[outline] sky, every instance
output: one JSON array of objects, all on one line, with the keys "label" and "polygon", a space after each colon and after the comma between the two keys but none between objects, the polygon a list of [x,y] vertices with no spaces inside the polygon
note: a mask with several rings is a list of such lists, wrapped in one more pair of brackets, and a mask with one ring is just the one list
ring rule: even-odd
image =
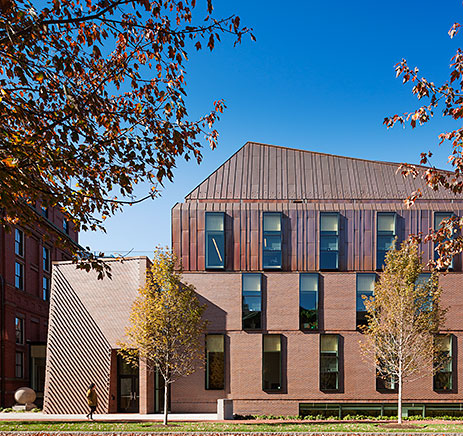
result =
[{"label": "sky", "polygon": [[[224,98],[227,108],[216,126],[220,134],[218,147],[213,151],[204,143],[202,163],[178,161],[173,183],[166,182],[158,198],[125,209],[106,221],[106,232],[80,232],[80,243],[92,250],[110,255],[151,255],[156,245],[171,246],[170,209],[248,141],[258,142],[332,154],[384,161],[418,163],[421,152],[431,150],[434,154],[432,162],[437,167],[448,168],[447,159],[450,149],[448,145],[439,146],[438,133],[461,127],[437,112],[431,122],[416,129],[396,127],[389,129],[382,125],[384,117],[411,111],[421,105],[411,92],[411,87],[395,77],[394,65],[405,57],[410,66],[417,66],[423,76],[437,84],[447,81],[452,56],[463,43],[463,35],[450,39],[447,32],[454,22],[463,22],[463,6],[461,0],[448,0],[441,2],[422,0],[375,2],[370,0],[342,1],[295,0],[288,2],[269,0],[216,0],[214,13],[217,18],[237,14],[243,25],[253,28],[256,42],[245,36],[242,43],[234,47],[233,39],[225,36],[212,53],[208,50],[191,52],[187,68],[187,103],[191,117],[198,117],[211,110],[213,101]],[[197,0],[198,17],[203,16],[205,0]],[[141,196],[150,189],[146,186],[139,186],[137,192]]]}]

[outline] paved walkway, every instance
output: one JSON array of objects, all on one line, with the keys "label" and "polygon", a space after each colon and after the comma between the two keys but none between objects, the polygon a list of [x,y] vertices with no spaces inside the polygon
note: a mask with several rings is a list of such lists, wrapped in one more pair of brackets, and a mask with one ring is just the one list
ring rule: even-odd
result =
[{"label": "paved walkway", "polygon": [[[68,415],[35,413],[19,412],[13,412],[9,413],[0,413],[0,422],[3,421],[89,421],[84,414]],[[93,414],[95,421],[115,422],[128,421],[163,421],[163,414]],[[217,421],[217,414],[177,414],[169,413],[169,421]]]}]

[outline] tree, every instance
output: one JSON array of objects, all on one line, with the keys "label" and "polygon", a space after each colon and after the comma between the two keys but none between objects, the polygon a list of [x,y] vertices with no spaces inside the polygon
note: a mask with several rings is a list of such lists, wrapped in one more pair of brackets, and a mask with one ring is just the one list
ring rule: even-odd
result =
[{"label": "tree", "polygon": [[360,327],[364,335],[360,343],[362,354],[369,360],[373,360],[377,374],[384,379],[393,380],[398,384],[398,423],[402,423],[402,402],[403,384],[436,371],[444,364],[444,357],[435,339],[436,335],[444,325],[446,310],[441,308],[440,303],[441,290],[438,284],[438,275],[434,270],[428,281],[419,280],[423,269],[417,243],[405,241],[398,250],[394,245],[386,255],[385,267],[375,286],[374,297],[364,300],[367,314],[367,325]]},{"label": "tree", "polygon": [[204,341],[203,334],[207,323],[202,318],[206,306],[199,303],[194,291],[194,287],[181,282],[181,273],[178,269],[178,260],[172,252],[162,249],[156,249],[152,265],[147,272],[145,286],[139,290],[139,295],[132,307],[130,318],[130,325],[126,330],[127,341],[121,344],[121,354],[127,362],[136,366],[141,360],[150,372],[157,371],[164,378],[164,425],[168,423],[168,386],[178,379],[194,372],[204,358]]},{"label": "tree", "polygon": [[[404,84],[409,82],[413,84],[412,92],[420,100],[425,100],[427,103],[410,112],[400,115],[396,114],[385,118],[383,124],[390,128],[398,123],[402,125],[409,123],[412,128],[430,121],[438,108],[442,108],[442,115],[455,120],[460,127],[463,116],[463,51],[459,47],[451,62],[449,80],[441,85],[437,85],[433,82],[419,75],[419,68],[409,67],[405,58],[395,66],[396,77],[402,77]],[[439,144],[449,141],[451,148],[449,161],[453,168],[453,172],[440,170],[431,164],[432,152],[421,152],[420,166],[405,164],[401,165],[403,175],[423,178],[427,186],[434,190],[444,189],[460,195],[463,191],[463,128],[459,127],[452,131],[439,134]],[[435,229],[423,237],[425,242],[433,241],[436,245],[436,249],[439,255],[437,262],[430,261],[440,269],[447,268],[450,264],[454,255],[463,252],[463,234],[457,235],[458,230],[463,229],[463,217],[455,216],[444,221],[440,229]],[[411,206],[418,198],[422,197],[422,192],[418,190],[410,194],[406,201],[407,205]],[[454,38],[461,27],[459,23],[455,23],[448,32],[450,38]],[[419,241],[422,235],[414,235]]]},{"label": "tree", "polygon": [[[204,136],[213,149],[217,144],[218,132],[212,127],[226,105],[222,100],[215,101],[211,111],[198,119],[189,119],[186,103],[186,65],[189,52],[206,46],[212,51],[221,34],[232,34],[236,45],[249,30],[241,26],[239,17],[213,18],[212,0],[207,0],[207,15],[204,20],[193,19],[196,0],[31,0],[0,0],[0,208],[0,224],[6,226],[20,222],[25,225],[43,221],[30,204],[40,203],[46,207],[60,207],[78,229],[104,230],[104,221],[125,204],[131,205],[158,195],[158,187],[166,178],[172,180],[177,158],[201,160],[201,144]],[[135,198],[134,189],[139,182],[148,182],[151,190],[142,198]],[[80,250],[58,232],[61,244],[74,254]]]}]

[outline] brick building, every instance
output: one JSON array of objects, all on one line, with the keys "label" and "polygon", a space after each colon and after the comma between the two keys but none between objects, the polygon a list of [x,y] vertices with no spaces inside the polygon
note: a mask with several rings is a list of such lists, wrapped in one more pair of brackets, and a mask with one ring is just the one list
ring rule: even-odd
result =
[{"label": "brick building", "polygon": [[76,242],[78,237],[72,226],[59,210],[51,208],[46,209],[39,206],[36,212],[42,216],[47,227],[55,230],[46,232],[38,226],[26,229],[18,225],[8,232],[4,228],[0,232],[0,359],[0,406],[9,407],[14,404],[13,394],[17,388],[24,386],[32,387],[37,393],[37,404],[42,405],[45,373],[45,346],[47,337],[49,300],[51,281],[51,261],[69,259],[68,255],[54,245],[53,231],[59,231]]},{"label": "brick building", "polygon": [[[210,322],[206,338],[206,367],[172,385],[171,406],[172,412],[214,412],[219,398],[233,399],[235,413],[278,414],[395,414],[396,391],[393,382],[377,379],[371,364],[362,361],[358,345],[360,334],[356,327],[365,318],[361,295],[371,294],[387,250],[394,238],[403,239],[411,233],[427,232],[453,213],[463,215],[463,199],[445,191],[431,192],[420,179],[404,178],[397,172],[397,164],[363,160],[253,143],[247,143],[172,209],[172,247],[183,263],[185,282],[195,285],[199,298],[208,305],[206,316]],[[451,270],[439,278],[443,289],[442,305],[449,307],[445,332],[452,335],[442,345],[452,362],[437,375],[423,378],[404,387],[405,414],[462,413],[463,365],[456,355],[462,344],[463,276],[461,258],[454,258]],[[138,400],[133,407],[142,412],[156,412],[156,378],[141,368],[130,395]],[[113,359],[107,374],[114,374],[102,392],[109,400],[103,411],[115,411],[121,403],[125,369]],[[404,207],[403,199],[419,188],[424,195],[410,210]],[[422,245],[424,263],[434,256],[434,246]],[[56,307],[49,330],[64,317]],[[113,323],[123,325],[128,320],[126,315],[114,317]],[[47,411],[58,411],[58,403],[50,402]],[[56,288],[52,290],[63,296],[65,287]],[[113,288],[115,298],[121,289]]]}]

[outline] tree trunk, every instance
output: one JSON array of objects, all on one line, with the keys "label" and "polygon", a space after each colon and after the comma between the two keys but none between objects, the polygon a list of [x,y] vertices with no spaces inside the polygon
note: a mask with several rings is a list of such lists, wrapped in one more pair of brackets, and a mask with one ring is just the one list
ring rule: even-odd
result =
[{"label": "tree trunk", "polygon": [[164,385],[165,383],[164,390],[164,415],[163,424],[166,425],[168,424],[168,384],[165,380]]},{"label": "tree trunk", "polygon": [[398,424],[402,424],[402,375],[400,371],[398,379]]}]

